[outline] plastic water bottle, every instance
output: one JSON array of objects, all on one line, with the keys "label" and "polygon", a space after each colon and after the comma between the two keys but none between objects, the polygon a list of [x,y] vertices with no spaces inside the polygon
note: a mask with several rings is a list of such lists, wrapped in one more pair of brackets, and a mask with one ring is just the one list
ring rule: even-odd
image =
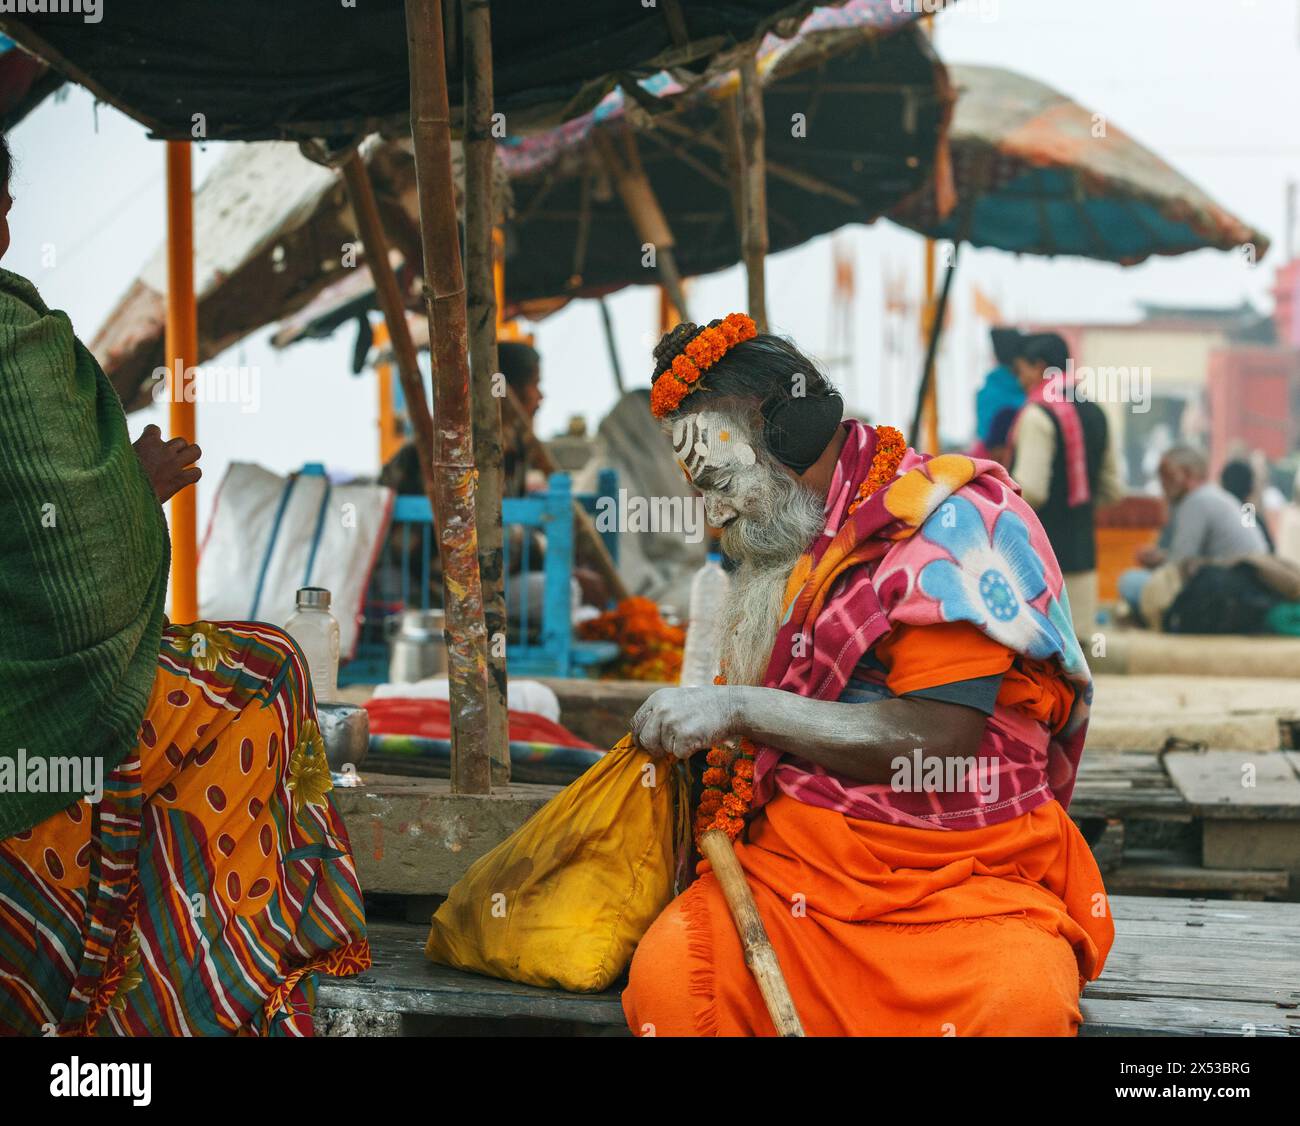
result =
[{"label": "plastic water bottle", "polygon": [[728,593],[730,580],[722,565],[720,550],[713,546],[709,552],[705,563],[695,574],[691,588],[689,616],[680,680],[682,686],[711,685],[718,670],[721,645],[720,631],[723,606]]},{"label": "plastic water bottle", "polygon": [[316,587],[305,587],[298,590],[296,596],[296,610],[284,627],[298,644],[307,660],[314,695],[317,702],[334,700],[337,696],[340,643],[339,624],[330,611],[331,596],[328,589]]}]

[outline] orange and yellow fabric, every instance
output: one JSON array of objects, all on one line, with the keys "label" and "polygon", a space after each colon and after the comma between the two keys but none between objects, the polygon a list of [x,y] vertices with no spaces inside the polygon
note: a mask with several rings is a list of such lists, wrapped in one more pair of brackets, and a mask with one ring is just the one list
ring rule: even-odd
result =
[{"label": "orange and yellow fabric", "polygon": [[[972,830],[941,832],[855,819],[779,794],[760,811],[735,849],[809,1036],[1067,1036],[1076,1034],[1081,1018],[1078,1003],[1082,983],[1098,974],[1114,937],[1109,905],[1091,851],[1060,805],[1052,801],[1017,819]],[[634,1034],[666,1036],[769,1035],[775,1034],[717,881],[705,862],[699,878],[661,914],[637,948],[622,1003]]]}]

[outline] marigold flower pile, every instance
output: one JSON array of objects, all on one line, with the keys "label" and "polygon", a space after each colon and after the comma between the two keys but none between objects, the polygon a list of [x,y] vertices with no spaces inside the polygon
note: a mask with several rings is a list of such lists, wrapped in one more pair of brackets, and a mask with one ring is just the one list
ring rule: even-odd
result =
[{"label": "marigold flower pile", "polygon": [[632,597],[621,601],[617,607],[579,626],[578,635],[585,640],[615,641],[620,647],[620,657],[605,673],[606,678],[652,681],[678,682],[680,676],[685,637],[684,630],[664,622],[655,603],[650,598]]}]

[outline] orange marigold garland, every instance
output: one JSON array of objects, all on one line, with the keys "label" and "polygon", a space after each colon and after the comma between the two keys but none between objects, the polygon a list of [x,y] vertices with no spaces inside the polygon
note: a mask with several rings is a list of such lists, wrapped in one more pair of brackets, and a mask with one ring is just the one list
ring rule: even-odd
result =
[{"label": "orange marigold garland", "polygon": [[862,503],[882,486],[893,480],[907,448],[905,437],[896,428],[885,425],[876,426],[877,447],[867,474],[860,486],[856,496],[849,506],[846,516],[851,516]]},{"label": "orange marigold garland", "polygon": [[757,335],[757,326],[751,317],[741,313],[731,313],[715,326],[705,328],[686,344],[683,349],[654,383],[651,393],[651,409],[655,417],[663,417],[677,409],[686,395],[697,389],[702,374],[720,360],[730,348]]},{"label": "orange marigold garland", "polygon": [[[706,753],[706,768],[702,780],[704,787],[695,818],[695,840],[698,848],[699,838],[708,830],[722,830],[733,843],[743,830],[745,819],[752,807],[755,745],[743,737],[737,744],[712,747]],[[715,684],[725,684],[725,677],[716,676]]]}]

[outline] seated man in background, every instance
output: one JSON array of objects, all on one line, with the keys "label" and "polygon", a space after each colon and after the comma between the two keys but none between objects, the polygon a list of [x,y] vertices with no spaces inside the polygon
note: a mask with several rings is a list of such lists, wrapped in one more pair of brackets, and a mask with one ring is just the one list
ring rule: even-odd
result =
[{"label": "seated man in background", "polygon": [[[633,736],[649,753],[684,758],[706,752],[696,830],[730,836],[808,1035],[1073,1035],[1080,1024],[1079,986],[1099,973],[1114,935],[1105,890],[1088,846],[1066,812],[1083,743],[1092,681],[1063,604],[1063,581],[1042,527],[1001,466],[959,455],[928,458],[911,451],[895,429],[842,420],[842,399],[811,361],[783,337],[757,333],[752,319],[734,314],[708,326],[681,324],[656,347],[652,411],[670,425],[681,467],[704,495],[707,516],[737,568],[720,614],[723,685],[664,688],[649,698],[632,721]],[[633,1033],[662,1035],[771,1035],[774,1030],[716,877],[706,861],[694,883],[662,912],[637,946],[622,1004]]]},{"label": "seated man in background", "polygon": [[[502,405],[502,498],[524,497],[529,491],[529,454],[533,422],[544,398],[541,388],[540,356],[532,346],[522,342],[508,341],[498,344],[498,368],[520,409],[518,413]],[[526,602],[530,627],[539,625],[544,603],[545,536],[535,528],[526,533],[523,525],[515,525],[504,528],[510,575],[518,576],[525,568],[529,575],[521,581],[507,582],[508,614],[515,624],[521,620]],[[406,542],[396,526],[390,532],[382,565],[387,573],[380,583],[385,590],[398,589],[404,567],[409,606],[419,606],[423,555],[418,538]],[[401,495],[425,495],[414,441],[409,439],[381,471],[378,481]],[[586,566],[574,566],[575,606],[581,601],[602,607],[609,598],[600,574]],[[429,605],[441,607],[443,592],[440,558],[434,549],[429,562]],[[544,480],[535,480],[532,488],[546,488]],[[526,599],[522,588],[528,584]]]},{"label": "seated man in background", "polygon": [[1243,519],[1250,511],[1271,553],[1276,549],[1263,510],[1261,483],[1257,476],[1255,468],[1249,460],[1239,458],[1225,464],[1220,475],[1220,485],[1237,500],[1242,507]]},{"label": "seated man in background", "polygon": [[[1122,573],[1119,579],[1119,594],[1148,625],[1159,627],[1159,613],[1171,603],[1180,585],[1180,568],[1194,560],[1213,561],[1267,553],[1270,549],[1253,513],[1247,514],[1238,498],[1208,479],[1208,463],[1204,454],[1190,446],[1176,446],[1165,453],[1158,466],[1161,486],[1169,505],[1169,517],[1156,545],[1142,550],[1136,557],[1140,566]],[[1158,587],[1147,590],[1158,573],[1161,577]]]}]

